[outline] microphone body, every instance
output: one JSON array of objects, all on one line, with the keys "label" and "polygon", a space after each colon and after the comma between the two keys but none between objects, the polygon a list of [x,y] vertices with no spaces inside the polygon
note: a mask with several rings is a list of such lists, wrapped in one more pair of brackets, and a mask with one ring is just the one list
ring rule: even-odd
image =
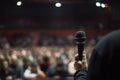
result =
[{"label": "microphone body", "polygon": [[77,32],[76,32],[75,36],[75,40],[78,48],[78,52],[79,60],[82,61],[83,53],[85,43],[86,39],[86,35],[84,31],[79,31]]},{"label": "microphone body", "polygon": [[83,53],[84,48],[84,44],[77,44],[78,48],[78,52],[79,60],[82,61]]}]

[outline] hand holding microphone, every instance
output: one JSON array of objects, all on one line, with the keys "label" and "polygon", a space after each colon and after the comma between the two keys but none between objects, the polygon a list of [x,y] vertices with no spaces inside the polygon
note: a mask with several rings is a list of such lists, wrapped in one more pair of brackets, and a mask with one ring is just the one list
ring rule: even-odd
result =
[{"label": "hand holding microphone", "polygon": [[82,60],[83,54],[85,42],[86,40],[86,35],[84,31],[77,31],[75,35],[75,38],[74,39],[78,47],[78,56],[77,60],[83,61]]},{"label": "hand holding microphone", "polygon": [[76,32],[75,36],[75,40],[78,47],[78,53],[79,54],[75,55],[75,60],[74,67],[76,71],[77,71],[81,69],[87,69],[88,65],[87,63],[86,56],[84,49],[84,47],[86,39],[86,35],[84,31],[80,31]]}]

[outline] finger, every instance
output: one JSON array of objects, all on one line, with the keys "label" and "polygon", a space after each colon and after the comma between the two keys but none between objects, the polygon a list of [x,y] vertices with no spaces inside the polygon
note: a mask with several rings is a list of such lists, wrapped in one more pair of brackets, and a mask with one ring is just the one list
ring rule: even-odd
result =
[{"label": "finger", "polygon": [[76,71],[80,69],[82,67],[82,63],[81,62],[77,63],[79,62],[75,62],[74,65],[74,66],[76,70]]},{"label": "finger", "polygon": [[87,69],[88,66],[87,61],[88,60],[83,60],[82,63],[82,67],[83,69]]},{"label": "finger", "polygon": [[85,51],[84,51],[83,55],[83,59],[81,60],[86,60],[87,59]]},{"label": "finger", "polygon": [[[84,53],[82,55],[82,60],[86,60],[86,55],[84,50]],[[75,57],[75,61],[79,61],[79,59],[80,59],[78,54],[76,54]]]},{"label": "finger", "polygon": [[79,55],[77,53],[75,56],[75,61],[79,61]]}]

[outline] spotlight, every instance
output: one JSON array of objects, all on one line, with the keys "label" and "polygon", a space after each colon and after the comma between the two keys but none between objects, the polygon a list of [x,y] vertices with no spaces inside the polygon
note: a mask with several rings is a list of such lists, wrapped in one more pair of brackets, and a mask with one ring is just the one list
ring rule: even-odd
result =
[{"label": "spotlight", "polygon": [[101,6],[100,2],[96,2],[96,6],[99,7]]},{"label": "spotlight", "polygon": [[56,7],[61,7],[63,5],[59,2],[58,2],[56,3],[55,4]]},{"label": "spotlight", "polygon": [[102,3],[101,6],[103,8],[105,8],[106,7],[104,3]]},{"label": "spotlight", "polygon": [[21,6],[22,5],[22,1],[18,1],[17,4],[17,6]]}]

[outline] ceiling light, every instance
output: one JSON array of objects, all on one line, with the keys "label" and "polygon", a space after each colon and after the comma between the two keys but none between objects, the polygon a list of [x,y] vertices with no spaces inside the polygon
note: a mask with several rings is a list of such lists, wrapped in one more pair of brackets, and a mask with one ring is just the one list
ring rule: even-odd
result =
[{"label": "ceiling light", "polygon": [[55,4],[56,7],[61,7],[63,5],[59,2],[58,2],[56,3]]},{"label": "ceiling light", "polygon": [[102,3],[101,6],[103,8],[107,7],[105,5],[105,4]]},{"label": "ceiling light", "polygon": [[96,2],[96,6],[99,7],[101,6],[100,2]]},{"label": "ceiling light", "polygon": [[22,5],[22,1],[18,1],[17,4],[17,6],[21,6]]}]

